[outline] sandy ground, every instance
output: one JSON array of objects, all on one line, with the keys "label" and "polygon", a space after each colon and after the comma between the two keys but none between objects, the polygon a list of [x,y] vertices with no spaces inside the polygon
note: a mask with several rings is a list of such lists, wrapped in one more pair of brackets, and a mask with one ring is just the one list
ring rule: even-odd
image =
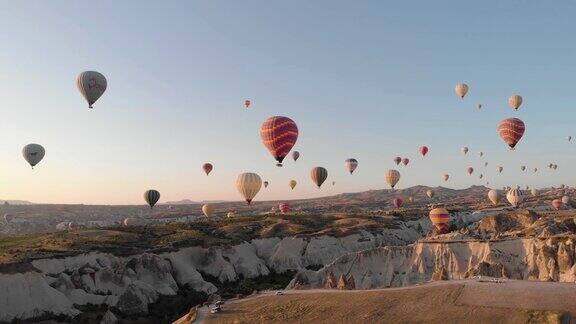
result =
[{"label": "sandy ground", "polygon": [[201,322],[208,323],[351,323],[425,323],[553,323],[559,321],[559,315],[565,312],[576,314],[576,284],[520,281],[507,281],[503,283],[478,282],[473,279],[464,281],[434,282],[426,285],[387,289],[346,291],[322,290],[285,291],[284,295],[276,296],[273,291],[244,299],[229,301],[222,307],[223,311],[217,314],[208,314],[207,309],[202,309]]}]

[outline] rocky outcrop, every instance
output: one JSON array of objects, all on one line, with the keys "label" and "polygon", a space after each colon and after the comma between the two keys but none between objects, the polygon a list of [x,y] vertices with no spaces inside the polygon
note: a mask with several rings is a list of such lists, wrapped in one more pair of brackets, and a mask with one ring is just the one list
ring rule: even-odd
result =
[{"label": "rocky outcrop", "polygon": [[422,236],[416,229],[417,222],[394,229],[385,229],[379,234],[363,232],[344,237],[321,236],[315,237],[296,237],[257,239],[229,247],[192,247],[159,254],[146,253],[127,257],[120,257],[105,253],[91,253],[56,259],[40,259],[32,262],[33,272],[0,275],[0,321],[22,320],[49,314],[73,317],[80,313],[78,305],[99,305],[118,310],[122,314],[146,314],[150,304],[155,302],[162,296],[174,296],[184,284],[197,291],[212,294],[217,291],[216,286],[204,278],[205,273],[221,282],[233,282],[241,278],[254,278],[267,275],[273,271],[279,273],[291,270],[302,270],[312,266],[322,266],[345,254],[386,245],[407,245]]},{"label": "rocky outcrop", "polygon": [[526,239],[515,239],[500,241],[436,242],[419,242],[411,245],[394,247],[388,246],[347,254],[342,256],[318,271],[302,270],[295,277],[307,288],[321,288],[327,273],[331,273],[333,276],[352,275],[356,278],[356,287],[360,289],[405,286],[435,280],[465,279],[477,275],[525,280],[576,282],[576,266],[574,262],[576,255],[576,245],[573,238],[550,238],[545,240],[536,238]]}]

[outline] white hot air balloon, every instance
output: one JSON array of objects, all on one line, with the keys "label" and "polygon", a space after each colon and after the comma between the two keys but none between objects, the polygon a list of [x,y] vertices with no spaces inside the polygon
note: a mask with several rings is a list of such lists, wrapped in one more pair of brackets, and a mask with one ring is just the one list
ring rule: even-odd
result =
[{"label": "white hot air balloon", "polygon": [[497,205],[499,202],[500,198],[499,194],[497,190],[496,190],[493,189],[488,192],[488,197],[491,202],[495,205]]},{"label": "white hot air balloon", "polygon": [[514,207],[519,207],[522,202],[523,202],[524,198],[522,191],[519,189],[511,189],[513,190],[509,190],[506,196],[506,197],[510,204]]},{"label": "white hot air balloon", "polygon": [[23,147],[22,153],[26,161],[30,164],[33,169],[35,165],[36,165],[42,160],[45,155],[45,151],[43,147],[41,145],[37,144],[29,144]]},{"label": "white hot air balloon", "polygon": [[254,173],[242,173],[237,177],[236,184],[237,189],[242,195],[246,201],[249,206],[252,200],[257,194],[260,190],[262,183],[260,176]]},{"label": "white hot air balloon", "polygon": [[508,103],[510,107],[516,110],[519,108],[523,101],[522,97],[519,95],[513,95],[508,98]]},{"label": "white hot air balloon", "polygon": [[107,81],[105,77],[101,73],[94,71],[86,71],[79,74],[76,81],[77,87],[80,92],[84,97],[88,103],[89,108],[93,108],[93,104],[100,98],[105,91],[107,87]]},{"label": "white hot air balloon", "polygon": [[467,93],[469,89],[468,85],[464,83],[460,83],[455,86],[455,92],[458,97],[463,98]]}]

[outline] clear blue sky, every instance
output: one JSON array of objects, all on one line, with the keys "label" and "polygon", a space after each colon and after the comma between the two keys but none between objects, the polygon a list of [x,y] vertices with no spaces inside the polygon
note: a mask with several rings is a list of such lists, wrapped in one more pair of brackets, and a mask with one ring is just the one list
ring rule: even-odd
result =
[{"label": "clear blue sky", "polygon": [[[383,172],[395,166],[391,159],[397,155],[411,158],[409,167],[397,167],[402,174],[400,188],[418,184],[459,188],[490,181],[490,186],[574,184],[575,140],[569,144],[565,138],[576,133],[574,108],[576,71],[575,4],[570,2],[514,1],[323,1],[5,1],[0,12],[0,110],[0,198],[57,203],[142,203],[142,192],[150,187],[162,191],[162,201],[182,199],[241,199],[234,186],[236,174],[252,170],[271,182],[270,188],[262,190],[255,200],[302,198],[385,187]],[[278,169],[260,141],[258,130],[261,122],[271,115],[285,115],[297,121],[301,133],[296,147],[302,154],[300,160]],[[85,70],[98,70],[108,78],[108,90],[90,111],[73,83],[77,74]],[[514,116],[524,119],[528,130],[515,152],[510,152],[495,132],[499,120]],[[32,172],[20,154],[22,146],[33,141],[47,148],[46,158]],[[316,165],[327,167],[330,177],[320,192],[313,186],[308,173]],[[507,96],[517,93],[524,97],[524,104],[517,113],[507,106]],[[464,101],[457,99],[453,89],[457,82],[467,82],[471,89]],[[344,172],[343,161],[353,156],[361,163],[353,177]],[[201,163],[211,161],[216,168],[208,178],[202,173]],[[419,145],[428,145],[431,151],[423,160],[418,154]],[[246,112],[242,105],[245,98],[253,99],[253,108]],[[540,168],[538,173],[519,171],[521,165]],[[555,173],[546,168],[551,160],[560,166]],[[300,182],[293,192],[287,185],[291,178]],[[469,165],[477,170],[472,178],[464,172]],[[459,151],[466,144],[472,151],[465,157]],[[446,172],[452,176],[446,184],[440,177]],[[496,175],[497,164],[506,168],[501,175]],[[477,157],[480,150],[485,152],[485,159]],[[477,179],[481,171],[486,179]]]}]

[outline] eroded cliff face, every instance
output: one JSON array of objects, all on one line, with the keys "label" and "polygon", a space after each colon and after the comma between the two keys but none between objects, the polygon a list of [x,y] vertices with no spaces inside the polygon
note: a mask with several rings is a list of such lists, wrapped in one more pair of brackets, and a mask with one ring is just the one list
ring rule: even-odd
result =
[{"label": "eroded cliff face", "polygon": [[223,282],[232,282],[242,278],[253,278],[268,274],[272,271],[280,273],[290,270],[303,270],[311,266],[323,266],[348,253],[390,245],[404,245],[414,242],[428,229],[429,223],[425,221],[408,223],[396,229],[386,229],[378,234],[364,232],[340,238],[328,236],[275,238],[257,239],[230,247],[190,247],[171,252],[157,254],[147,253],[126,257],[120,257],[104,253],[91,253],[57,259],[41,259],[32,261],[33,270],[21,273],[10,273],[0,274],[0,321],[22,320],[44,316],[61,315],[73,317],[79,314],[82,305],[97,305],[106,306],[121,315],[146,314],[149,310],[149,305],[163,296],[176,295],[181,286],[186,285],[194,290],[211,294],[218,290],[215,286],[203,278],[202,274],[207,274]]},{"label": "eroded cliff face", "polygon": [[288,288],[319,288],[324,286],[327,279],[333,276],[353,276],[356,289],[406,286],[433,280],[462,279],[480,275],[525,280],[576,282],[576,235],[547,238],[511,239],[498,241],[420,242],[406,246],[387,246],[346,254],[342,256],[318,271],[301,270],[290,284]]}]

